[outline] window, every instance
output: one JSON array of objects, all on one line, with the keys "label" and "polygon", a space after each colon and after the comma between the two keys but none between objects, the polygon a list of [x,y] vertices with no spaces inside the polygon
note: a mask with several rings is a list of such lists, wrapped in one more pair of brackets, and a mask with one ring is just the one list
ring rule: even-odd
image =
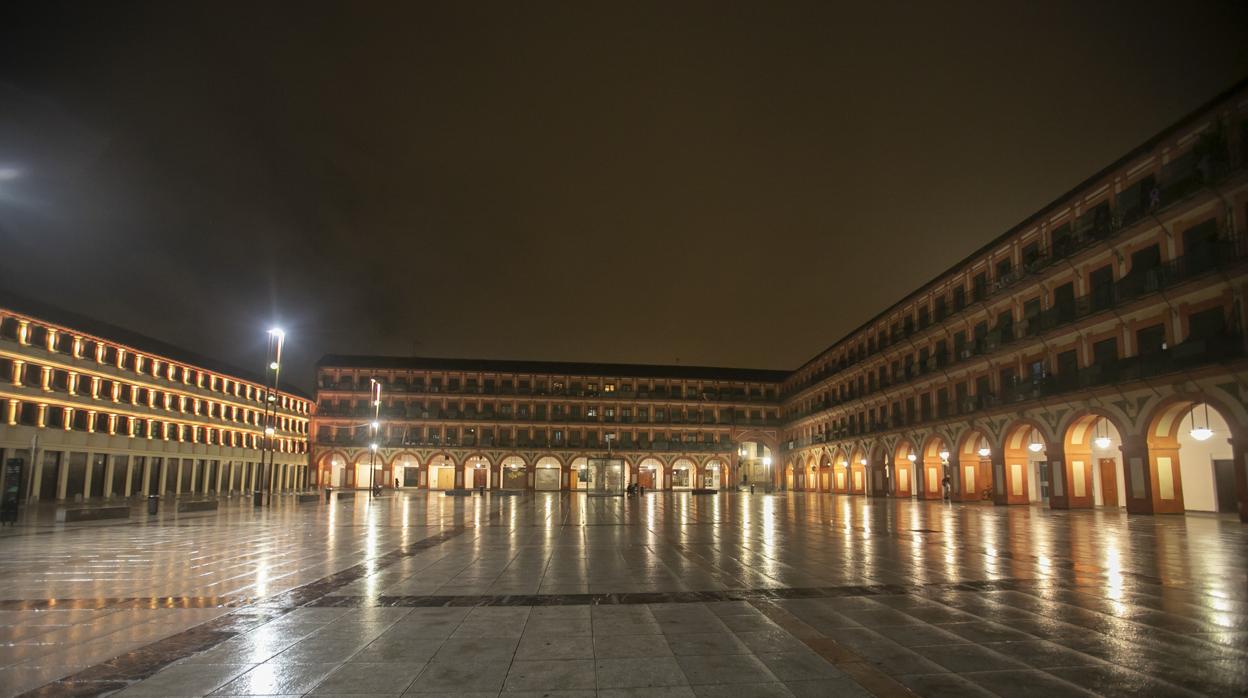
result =
[{"label": "window", "polygon": [[586,417],[597,417],[597,407],[588,407],[586,410]]},{"label": "window", "polygon": [[1189,338],[1198,340],[1219,338],[1225,334],[1226,322],[1222,307],[1215,307],[1194,313],[1189,318]]},{"label": "window", "polygon": [[1159,353],[1165,351],[1166,347],[1164,326],[1159,324],[1138,330],[1136,335],[1137,345],[1137,353],[1142,356],[1147,356]]},{"label": "window", "polygon": [[605,383],[604,386],[604,392],[610,393],[614,393],[616,390],[616,384],[612,383]]}]

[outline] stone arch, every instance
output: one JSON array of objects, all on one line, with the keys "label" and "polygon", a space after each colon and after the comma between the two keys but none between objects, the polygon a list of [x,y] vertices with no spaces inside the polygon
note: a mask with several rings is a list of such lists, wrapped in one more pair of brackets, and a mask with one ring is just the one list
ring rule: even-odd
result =
[{"label": "stone arch", "polygon": [[832,473],[839,447],[832,447],[826,448],[819,454],[818,465],[818,484],[817,491],[822,492],[833,492],[833,484]]},{"label": "stone arch", "polygon": [[957,436],[957,446],[948,462],[948,469],[956,500],[965,501],[979,501],[992,498],[993,480],[992,457],[996,450],[990,430],[979,426],[970,426]]},{"label": "stone arch", "polygon": [[685,490],[692,489],[699,470],[695,462],[687,457],[678,457],[673,459],[669,467],[671,478],[671,484],[670,489],[681,489]]},{"label": "stone arch", "polygon": [[923,499],[939,499],[943,497],[943,481],[949,470],[948,466],[951,455],[950,444],[945,435],[934,430],[922,437],[921,446],[917,454],[915,473],[915,484],[916,494]]},{"label": "stone arch", "polygon": [[1148,454],[1147,489],[1151,495],[1153,513],[1179,513],[1184,511],[1231,512],[1239,508],[1240,496],[1237,492],[1234,444],[1244,442],[1244,423],[1236,419],[1242,416],[1243,406],[1225,402],[1219,394],[1201,391],[1178,394],[1157,402],[1145,415],[1145,438]]},{"label": "stone arch", "polygon": [[866,479],[868,461],[866,451],[861,444],[855,444],[850,453],[849,464],[849,478],[848,486],[850,494],[865,494],[867,485]]},{"label": "stone arch", "polygon": [[[1099,501],[1117,504],[1125,498],[1128,480],[1121,449],[1127,437],[1126,422],[1115,412],[1097,407],[1074,412],[1061,423],[1058,440],[1049,461],[1048,485],[1050,504],[1055,508],[1090,508]],[[1098,445],[1097,439],[1104,440]]]},{"label": "stone arch", "polygon": [[448,451],[436,451],[431,453],[422,466],[426,473],[426,481],[429,489],[453,489],[463,484],[457,482],[462,467]]},{"label": "stone arch", "polygon": [[993,474],[1000,483],[994,501],[1005,504],[1024,504],[1041,501],[1041,473],[1046,470],[1046,449],[1052,448],[1043,425],[1037,421],[1022,416],[1006,424],[1002,432],[1001,445],[1000,471]]},{"label": "stone arch", "polygon": [[500,487],[504,489],[528,489],[530,462],[519,453],[511,452],[500,458],[495,466],[495,470]]},{"label": "stone arch", "polygon": [[637,463],[637,483],[648,489],[663,489],[666,475],[666,464],[660,459],[654,456],[646,456]]},{"label": "stone arch", "polygon": [[705,489],[727,489],[729,485],[727,480],[729,468],[728,462],[721,458],[713,456],[707,459],[702,463],[698,486]]},{"label": "stone arch", "polygon": [[916,480],[916,472],[923,466],[918,462],[920,452],[911,440],[904,438],[898,438],[893,445],[889,459],[888,472],[890,481],[888,487],[893,494],[898,497],[910,497],[919,489]]},{"label": "stone arch", "polygon": [[532,484],[534,489],[538,491],[557,491],[564,488],[567,482],[566,468],[562,460],[556,455],[546,454],[535,459],[532,466],[533,476]]},{"label": "stone arch", "polygon": [[400,449],[391,460],[390,469],[393,474],[392,476],[398,483],[398,487],[409,488],[415,488],[422,485],[422,463],[418,454],[414,451],[406,449]]},{"label": "stone arch", "polygon": [[819,458],[820,454],[814,451],[807,452],[805,462],[804,478],[805,480],[805,490],[815,492],[819,491]]},{"label": "stone arch", "polygon": [[344,487],[346,480],[346,466],[349,461],[347,454],[339,449],[331,449],[321,455],[318,459],[317,471],[320,485],[324,487]]},{"label": "stone arch", "polygon": [[463,488],[481,488],[492,489],[498,486],[495,476],[495,468],[492,459],[487,455],[479,451],[467,454],[461,461],[461,469],[463,473]]}]

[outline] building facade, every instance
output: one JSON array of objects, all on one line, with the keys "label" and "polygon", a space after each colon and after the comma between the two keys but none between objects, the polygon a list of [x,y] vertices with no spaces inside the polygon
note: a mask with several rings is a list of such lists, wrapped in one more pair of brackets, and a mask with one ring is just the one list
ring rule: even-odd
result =
[{"label": "building facade", "polygon": [[785,486],[805,490],[941,498],[947,486],[951,499],[1006,504],[1041,502],[1060,508],[1114,506],[1138,513],[1239,512],[1248,519],[1248,401],[1244,338],[1248,207],[1248,91],[1241,86],[1160,134],[880,314],[799,368],[783,383],[784,467],[778,475]]},{"label": "building facade", "polygon": [[[307,484],[308,437],[313,402],[291,391],[273,391],[273,408],[266,412],[266,386],[235,371],[151,339],[22,299],[0,299],[0,445],[5,463],[20,463],[20,494],[26,502],[95,500],[143,496],[210,496],[253,491],[266,485],[273,491],[295,490]],[[272,470],[262,467],[271,453]]]},{"label": "building facade", "polygon": [[[653,489],[719,489],[746,478],[771,486],[780,428],[779,388],[786,372],[687,367],[342,356],[327,356],[318,364],[314,459],[320,484],[337,487],[399,486],[438,489],[462,488],[564,490],[589,488],[588,459],[609,453],[624,460],[629,480]],[[381,405],[373,405],[374,380],[380,385]]]},{"label": "building facade", "polygon": [[[318,482],[353,488],[366,476],[390,486],[576,489],[585,458],[606,449],[606,436],[628,461],[630,480],[659,488],[760,484],[779,489],[1020,504],[1041,502],[1056,508],[1108,506],[1139,513],[1238,512],[1248,521],[1248,425],[1244,295],[1248,279],[1248,90],[1242,84],[1151,139],[912,293],[792,372],[330,356],[318,368],[314,460]],[[383,387],[376,438],[371,434],[370,387],[375,378]]]}]

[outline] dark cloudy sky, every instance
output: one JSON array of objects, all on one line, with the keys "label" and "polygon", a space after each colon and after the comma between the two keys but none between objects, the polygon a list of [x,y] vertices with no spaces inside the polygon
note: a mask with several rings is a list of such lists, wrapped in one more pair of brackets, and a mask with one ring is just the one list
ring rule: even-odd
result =
[{"label": "dark cloudy sky", "polygon": [[276,320],[289,330],[294,380],[309,387],[311,362],[328,352],[699,364],[791,368],[1248,72],[1248,2],[828,3],[508,3],[39,2],[0,6],[0,173],[0,285],[245,366],[261,367],[263,330]]}]

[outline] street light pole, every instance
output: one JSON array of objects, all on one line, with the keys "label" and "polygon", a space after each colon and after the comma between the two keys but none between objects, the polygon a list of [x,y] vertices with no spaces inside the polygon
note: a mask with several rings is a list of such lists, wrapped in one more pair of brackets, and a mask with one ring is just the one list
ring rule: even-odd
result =
[{"label": "street light pole", "polygon": [[370,497],[375,496],[377,491],[376,482],[376,459],[379,446],[377,441],[379,430],[379,412],[381,401],[381,383],[373,377],[370,381],[370,395],[374,409],[374,418],[370,426],[371,438],[370,449]]},{"label": "street light pole", "polygon": [[274,463],[274,446],[276,430],[277,397],[276,393],[280,374],[281,355],[284,344],[284,331],[277,328],[268,330],[268,343],[266,352],[264,425],[263,430],[263,448],[261,461],[260,488],[253,493],[253,505],[258,507],[264,505],[264,493],[268,492],[270,506],[272,498],[272,471]]}]

